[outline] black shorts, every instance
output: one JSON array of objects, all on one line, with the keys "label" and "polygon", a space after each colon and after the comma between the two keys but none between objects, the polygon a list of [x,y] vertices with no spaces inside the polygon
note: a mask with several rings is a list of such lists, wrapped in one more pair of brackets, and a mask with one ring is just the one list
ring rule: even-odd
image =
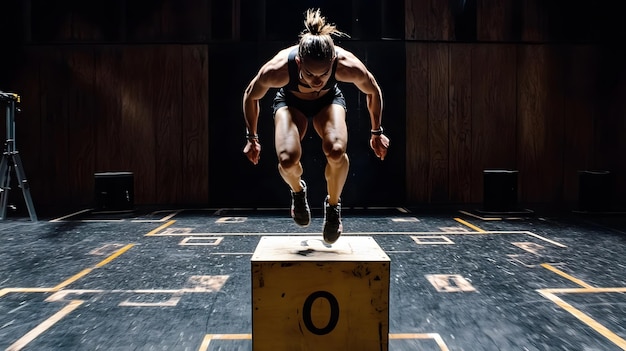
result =
[{"label": "black shorts", "polygon": [[347,111],[346,101],[340,89],[335,85],[331,90],[322,97],[314,100],[307,100],[299,99],[290,92],[286,91],[282,88],[277,92],[273,102],[273,111],[274,115],[279,108],[286,106],[292,107],[297,109],[301,112],[308,118],[312,118],[320,112],[323,108],[332,104],[336,104],[342,106]]}]

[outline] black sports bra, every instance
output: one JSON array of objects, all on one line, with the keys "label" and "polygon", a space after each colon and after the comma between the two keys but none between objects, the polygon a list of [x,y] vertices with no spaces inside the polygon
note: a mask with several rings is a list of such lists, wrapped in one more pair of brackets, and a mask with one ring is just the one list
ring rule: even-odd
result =
[{"label": "black sports bra", "polygon": [[[288,63],[289,81],[287,85],[283,87],[286,90],[297,92],[300,92],[298,86],[310,87],[309,86],[300,82],[299,77],[298,66],[295,60],[297,53],[298,49],[296,46],[289,54],[288,59]],[[335,75],[336,70],[337,66],[337,60],[335,60],[333,64],[332,71],[329,79],[325,85],[321,90],[327,90],[332,88],[337,82]]]}]

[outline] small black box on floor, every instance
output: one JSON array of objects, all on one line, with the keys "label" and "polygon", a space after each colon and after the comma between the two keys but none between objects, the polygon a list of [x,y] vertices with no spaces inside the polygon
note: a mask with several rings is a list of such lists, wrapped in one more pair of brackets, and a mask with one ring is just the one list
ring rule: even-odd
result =
[{"label": "small black box on floor", "polygon": [[134,176],[132,172],[103,172],[101,173],[95,173],[95,211],[132,211],[134,207]]},{"label": "small black box on floor", "polygon": [[516,211],[518,206],[517,202],[518,200],[518,170],[484,170],[484,186],[483,209],[484,211],[493,212],[509,212]]},{"label": "small black box on floor", "polygon": [[578,171],[579,179],[579,210],[590,212],[606,212],[611,210],[612,206],[612,174],[608,171],[602,170],[590,171],[592,170]]}]

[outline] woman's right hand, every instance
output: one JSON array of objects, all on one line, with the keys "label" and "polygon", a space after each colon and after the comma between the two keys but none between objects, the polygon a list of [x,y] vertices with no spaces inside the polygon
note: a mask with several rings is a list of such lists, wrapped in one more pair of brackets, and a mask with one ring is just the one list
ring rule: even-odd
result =
[{"label": "woman's right hand", "polygon": [[256,139],[251,139],[253,140],[248,140],[243,150],[244,154],[246,154],[247,158],[255,165],[258,164],[260,158],[261,146],[258,140]]}]

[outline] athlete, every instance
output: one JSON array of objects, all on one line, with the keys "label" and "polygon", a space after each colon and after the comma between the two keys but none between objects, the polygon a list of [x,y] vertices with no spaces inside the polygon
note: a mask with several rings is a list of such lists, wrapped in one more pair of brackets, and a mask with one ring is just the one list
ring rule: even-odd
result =
[{"label": "athlete", "polygon": [[275,56],[262,66],[245,90],[243,98],[243,111],[247,129],[245,146],[243,150],[249,160],[255,165],[259,162],[261,149],[257,128],[259,112],[259,102],[271,88],[278,88],[273,102],[275,133],[275,150],[278,157],[278,170],[284,181],[289,185],[292,197],[291,216],[299,226],[309,226],[311,216],[307,198],[307,186],[302,178],[303,170],[300,160],[302,155],[301,142],[311,121],[314,129],[322,140],[322,148],[327,160],[325,175],[328,193],[324,201],[323,239],[332,245],[342,233],[341,212],[341,194],[347,178],[349,167],[349,159],[346,153],[348,138],[346,119],[346,101],[336,82],[352,83],[365,94],[371,122],[370,146],[378,158],[385,159],[390,140],[383,134],[382,119],[383,100],[380,87],[365,65],[352,53],[335,45],[332,36],[348,36],[327,22],[320,10],[308,9],[305,14],[304,29],[299,36],[298,44],[279,51]]}]

